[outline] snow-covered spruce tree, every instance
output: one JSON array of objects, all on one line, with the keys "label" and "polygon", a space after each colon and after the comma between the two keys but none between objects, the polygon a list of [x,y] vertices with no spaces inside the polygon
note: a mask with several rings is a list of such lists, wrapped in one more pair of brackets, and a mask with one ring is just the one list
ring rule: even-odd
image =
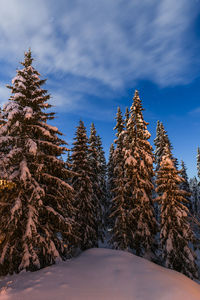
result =
[{"label": "snow-covered spruce tree", "polygon": [[191,194],[188,178],[187,171],[185,164],[182,160],[181,162],[181,166],[180,175],[184,180],[180,185],[180,189],[186,192],[187,194],[185,195],[186,201],[187,199],[186,205],[191,213],[192,213],[192,209]]},{"label": "snow-covered spruce tree", "polygon": [[125,135],[124,126],[124,122],[120,108],[118,106],[118,110],[116,118],[116,125],[114,129],[117,130],[116,137],[117,135],[117,139],[115,140],[116,146],[113,157],[114,163],[114,178],[113,182],[114,187],[112,191],[113,195],[113,199],[112,199],[110,212],[111,235],[110,243],[115,249],[126,250],[130,248],[132,236],[132,229],[129,222],[129,214],[130,212],[129,199],[126,194],[126,180],[124,174],[124,167],[125,163],[124,156],[124,133]]},{"label": "snow-covered spruce tree", "polygon": [[156,172],[159,168],[161,159],[163,150],[161,149],[164,147],[165,143],[164,142],[162,147],[161,141],[162,137],[161,139],[161,133],[160,122],[158,119],[157,123],[156,132],[156,138],[154,140],[155,149],[154,154],[155,158]]},{"label": "snow-covered spruce tree", "polygon": [[88,160],[88,139],[86,133],[86,129],[83,122],[81,120],[78,127],[77,126],[76,137],[75,135],[72,151],[72,171],[78,174],[73,176],[72,181],[72,185],[75,191],[75,204],[77,211],[76,216],[76,220],[79,225],[79,234],[80,240],[79,245],[80,249],[85,250],[89,248],[96,247],[98,246],[98,239],[96,219],[95,209],[92,197],[93,197],[92,183],[90,177],[92,172],[90,164]]},{"label": "snow-covered spruce tree", "polygon": [[126,200],[129,206],[128,208],[129,212],[128,214],[129,218],[129,226],[131,241],[130,248],[134,249],[137,255],[144,256],[151,255],[155,248],[155,235],[157,231],[157,226],[152,198],[152,191],[154,187],[152,182],[153,174],[153,157],[152,148],[148,140],[150,138],[150,134],[147,129],[148,123],[144,121],[142,112],[143,110],[137,89],[135,93],[130,111],[130,117],[127,126],[126,139],[125,144],[126,152],[125,171],[127,195],[128,199]]},{"label": "snow-covered spruce tree", "polygon": [[125,116],[125,128],[129,120],[129,117],[130,113],[128,107],[126,107]]},{"label": "snow-covered spruce tree", "polygon": [[92,172],[90,178],[92,182],[92,191],[93,189],[92,199],[95,211],[96,221],[96,229],[97,235],[99,240],[103,241],[103,230],[104,232],[103,225],[103,213],[102,209],[103,205],[102,200],[102,194],[99,176],[100,172],[101,174],[99,160],[97,135],[95,127],[93,123],[91,125],[90,131],[89,144],[88,153],[88,157],[90,164]]},{"label": "snow-covered spruce tree", "polygon": [[114,196],[113,190],[114,188],[114,159],[113,159],[115,148],[113,142],[110,147],[109,154],[109,156],[107,166],[107,207],[108,205],[107,210],[105,218],[106,218],[105,223],[105,229],[109,229],[110,232],[112,226],[110,221],[112,220],[109,218],[110,212],[111,207],[112,199]]},{"label": "snow-covered spruce tree", "polygon": [[114,146],[113,142],[110,147],[109,153],[109,157],[107,167],[107,184],[108,200],[110,204],[112,197],[113,199],[113,194],[112,190],[114,189],[114,158],[113,159],[115,149]]},{"label": "snow-covered spruce tree", "polygon": [[71,154],[71,150],[68,150],[67,153],[66,168],[69,170],[71,170],[72,166],[72,159]]},{"label": "snow-covered spruce tree", "polygon": [[[71,171],[72,169],[72,163],[71,150],[68,149],[67,154],[67,158],[65,162],[65,166],[67,170]],[[72,183],[72,176],[71,176],[65,181],[69,184],[70,184],[71,187]]]},{"label": "snow-covered spruce tree", "polygon": [[198,146],[197,153],[197,172],[199,179],[200,177],[200,149]]},{"label": "snow-covered spruce tree", "polygon": [[156,190],[159,195],[156,199],[161,206],[160,227],[160,236],[163,260],[166,267],[180,272],[191,278],[197,278],[197,269],[195,261],[195,255],[193,251],[189,246],[190,242],[194,242],[194,236],[188,220],[188,208],[184,204],[186,200],[185,198],[186,192],[180,189],[180,184],[184,180],[179,176],[180,172],[175,167],[171,157],[172,157],[171,152],[168,145],[166,144],[159,171],[157,173],[157,188]]},{"label": "snow-covered spruce tree", "polygon": [[106,182],[107,178],[107,166],[105,156],[105,152],[104,152],[101,139],[99,135],[97,135],[97,151],[98,157],[99,173],[98,178],[99,176],[99,183],[101,195],[100,198],[102,209],[102,221],[105,227],[106,222],[106,218],[108,209],[108,205],[107,188]]},{"label": "snow-covered spruce tree", "polygon": [[[164,128],[163,123],[159,121],[157,121],[156,136],[155,141],[154,139],[155,151],[154,150],[155,157],[156,171],[160,170],[159,169],[161,160],[164,153],[164,148],[167,143],[171,151],[173,149],[172,145],[170,141],[167,133],[165,129]],[[176,158],[175,159],[171,153],[172,157],[173,162],[174,160],[175,166],[178,170],[178,162]]]},{"label": "snow-covered spruce tree", "polygon": [[192,209],[193,215],[195,215],[195,217],[200,217],[200,190],[197,178],[195,177],[193,177],[193,178],[189,180],[189,184],[191,193],[191,197]]},{"label": "snow-covered spruce tree", "polygon": [[21,63],[23,68],[17,71],[17,75],[12,81],[12,86],[8,86],[11,90],[12,94],[9,103],[5,105],[4,112],[4,117],[8,120],[0,129],[0,152],[1,158],[0,167],[1,175],[4,179],[12,181],[16,183],[16,189],[10,194],[1,194],[0,212],[1,220],[1,231],[5,237],[0,244],[0,273],[3,274],[18,272],[23,269],[32,271],[54,263],[58,259],[64,259],[66,255],[70,253],[76,243],[75,223],[73,220],[74,211],[73,202],[73,190],[66,182],[70,172],[65,168],[65,164],[59,157],[63,154],[66,149],[64,146],[65,142],[57,136],[61,134],[56,127],[49,125],[47,121],[54,118],[54,113],[47,113],[44,111],[52,106],[47,102],[50,97],[47,93],[47,90],[41,88],[46,80],[40,80],[40,75],[32,65],[33,60],[30,49],[25,55],[24,62]]}]

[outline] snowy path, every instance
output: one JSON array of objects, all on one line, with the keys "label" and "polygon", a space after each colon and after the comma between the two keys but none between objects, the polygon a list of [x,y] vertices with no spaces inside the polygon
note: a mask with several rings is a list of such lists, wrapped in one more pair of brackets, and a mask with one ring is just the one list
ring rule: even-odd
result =
[{"label": "snowy path", "polygon": [[131,300],[135,299],[142,300],[200,300],[200,286],[196,283],[179,273],[158,266],[146,260],[126,252],[107,249],[91,249],[81,254],[79,257],[66,262],[62,262],[58,264],[33,273],[29,272],[23,272],[17,275],[9,276],[0,279],[0,300],[100,300]]}]

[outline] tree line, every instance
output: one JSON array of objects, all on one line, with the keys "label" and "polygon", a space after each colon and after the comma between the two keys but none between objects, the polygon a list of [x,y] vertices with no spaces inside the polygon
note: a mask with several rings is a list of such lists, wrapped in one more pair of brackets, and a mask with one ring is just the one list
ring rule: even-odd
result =
[{"label": "tree line", "polygon": [[[54,112],[48,112],[50,95],[47,90],[42,88],[46,81],[40,78],[39,72],[32,66],[33,60],[30,49],[25,55],[22,65],[8,87],[11,91],[10,99],[1,112],[0,141],[0,178],[8,184],[0,192],[0,275],[17,273],[24,269],[34,271],[54,263],[58,260],[64,260],[92,247],[98,247],[100,243],[108,243],[110,247],[131,252],[183,273],[191,278],[198,278],[195,250],[197,242],[193,228],[198,225],[199,203],[199,194],[198,181],[194,179],[188,182],[185,164],[181,163],[182,169],[178,171],[178,162],[172,153],[172,146],[162,123],[158,121],[154,152],[149,140],[150,134],[147,129],[148,123],[144,120],[142,102],[136,89],[132,105],[125,113],[125,118],[119,107],[116,116],[116,139],[111,146],[108,164],[107,165],[101,139],[92,122],[88,138],[83,120],[77,126],[72,149],[68,149],[60,131],[48,122],[54,118]],[[200,175],[200,149],[198,155],[198,169]],[[65,162],[62,156],[68,152],[68,158]]]}]

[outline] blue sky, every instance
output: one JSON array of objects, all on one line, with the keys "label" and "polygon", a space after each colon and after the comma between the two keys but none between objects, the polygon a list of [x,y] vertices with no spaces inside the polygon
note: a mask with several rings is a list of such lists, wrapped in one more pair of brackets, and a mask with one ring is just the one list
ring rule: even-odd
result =
[{"label": "blue sky", "polygon": [[114,118],[119,105],[124,112],[126,106],[131,107],[134,90],[138,89],[145,109],[144,116],[146,121],[150,123],[148,128],[154,139],[157,119],[163,122],[174,148],[174,155],[180,160],[184,160],[187,166],[189,177],[196,175],[196,151],[200,141],[200,0],[164,0],[160,1],[152,0],[134,0],[130,1],[120,0],[28,0],[0,0],[0,99],[1,105],[8,100],[9,90],[5,87],[15,75],[16,68],[20,68],[19,61],[23,60],[23,52],[31,47],[35,60],[34,65],[47,80],[46,87],[52,96],[51,102],[55,105],[57,116],[53,123],[63,132],[68,143],[72,142],[76,126],[81,118],[89,128],[91,122],[95,123],[98,132],[102,138],[106,154],[114,137],[113,128],[115,124]]}]

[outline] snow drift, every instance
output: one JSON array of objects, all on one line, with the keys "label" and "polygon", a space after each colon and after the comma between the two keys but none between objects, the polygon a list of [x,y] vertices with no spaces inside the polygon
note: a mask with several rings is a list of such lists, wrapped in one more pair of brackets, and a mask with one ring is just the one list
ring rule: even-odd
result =
[{"label": "snow drift", "polygon": [[132,300],[136,299],[145,300],[181,300],[185,299],[190,300],[200,300],[200,286],[196,283],[180,273],[161,267],[144,259],[126,252],[108,249],[91,249],[84,252],[78,257],[65,262],[61,262],[56,265],[34,272],[24,272],[12,276],[0,277],[0,300],[75,300]]}]

